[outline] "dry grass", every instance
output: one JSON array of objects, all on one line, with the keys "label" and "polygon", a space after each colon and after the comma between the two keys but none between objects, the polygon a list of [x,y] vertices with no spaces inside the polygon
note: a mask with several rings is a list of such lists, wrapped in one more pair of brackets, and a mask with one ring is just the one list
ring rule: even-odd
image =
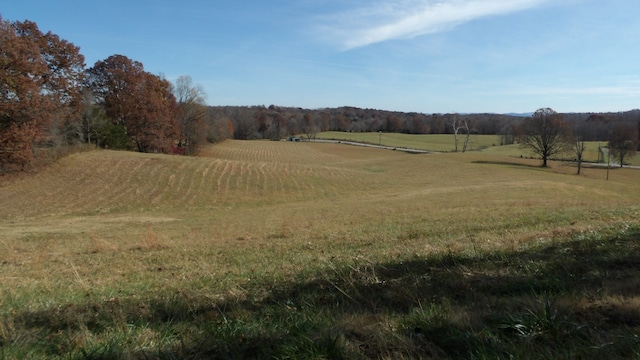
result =
[{"label": "dry grass", "polygon": [[[135,354],[134,348],[170,349],[180,341],[168,333],[178,333],[184,343],[198,331],[187,319],[168,329],[155,324],[164,318],[194,317],[219,322],[222,318],[241,321],[252,316],[252,307],[233,307],[222,311],[212,304],[234,304],[272,298],[279,302],[287,300],[273,295],[285,285],[319,281],[338,292],[327,295],[356,299],[384,277],[378,272],[392,265],[433,256],[481,257],[494,252],[523,252],[581,236],[638,224],[640,172],[626,169],[612,170],[609,182],[603,169],[584,169],[584,176],[574,176],[575,168],[553,162],[551,169],[538,168],[538,161],[478,153],[426,155],[412,155],[387,150],[365,149],[335,144],[229,141],[206,148],[201,157],[195,158],[108,151],[97,151],[72,155],[37,173],[0,179],[0,310],[4,319],[0,324],[0,347],[11,343],[17,354],[32,345],[29,339],[49,330],[53,340],[65,345],[53,354],[105,345],[111,339]],[[385,315],[384,305],[374,315],[346,315],[320,335],[336,336],[335,347],[350,348],[355,340],[344,335],[351,328],[363,328],[367,337],[385,336],[394,320]],[[362,307],[380,307],[379,302],[396,302],[403,306],[429,301],[409,292],[390,290]],[[621,314],[638,302],[636,293],[620,298],[600,298]],[[477,277],[501,274],[509,269],[468,268]],[[371,355],[398,357],[388,348],[377,348]],[[580,305],[586,310],[599,304],[587,300]],[[240,335],[230,332],[227,341],[240,341]],[[74,340],[55,337],[58,329]],[[468,325],[476,320],[468,318],[455,320]],[[215,346],[200,343],[198,351]]]}]

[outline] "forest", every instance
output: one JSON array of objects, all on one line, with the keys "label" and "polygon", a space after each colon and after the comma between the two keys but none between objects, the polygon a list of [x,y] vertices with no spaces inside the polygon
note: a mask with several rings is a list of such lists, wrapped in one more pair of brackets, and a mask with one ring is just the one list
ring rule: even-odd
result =
[{"label": "forest", "polygon": [[[119,54],[115,54],[88,67],[79,47],[51,32],[43,33],[33,21],[11,22],[0,18],[0,172],[29,169],[33,164],[49,162],[77,148],[92,146],[143,152],[195,155],[204,144],[230,138],[247,140],[266,139],[276,140],[292,135],[300,135],[309,139],[324,131],[365,132],[385,132],[415,134],[496,134],[501,145],[513,144],[531,116],[504,114],[441,114],[411,113],[351,107],[308,109],[272,105],[236,106],[207,106],[205,90],[188,75],[180,76],[172,83],[162,75],[147,73],[142,63]],[[614,113],[563,113],[561,122],[571,129],[571,140],[590,141],[605,141],[634,153],[638,147],[638,129],[640,125],[640,109]]]}]

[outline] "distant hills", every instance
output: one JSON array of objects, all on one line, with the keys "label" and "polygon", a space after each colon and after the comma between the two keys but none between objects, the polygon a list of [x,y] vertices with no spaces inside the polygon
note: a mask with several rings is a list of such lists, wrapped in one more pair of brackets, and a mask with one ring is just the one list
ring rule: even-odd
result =
[{"label": "distant hills", "polygon": [[505,115],[519,117],[529,117],[533,115],[535,113],[533,112],[527,112],[525,113],[506,113],[502,115]]}]

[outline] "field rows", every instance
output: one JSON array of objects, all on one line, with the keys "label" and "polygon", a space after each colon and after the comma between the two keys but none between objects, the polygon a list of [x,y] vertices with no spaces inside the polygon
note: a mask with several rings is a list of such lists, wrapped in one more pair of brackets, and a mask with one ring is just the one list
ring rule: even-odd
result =
[{"label": "field rows", "polygon": [[[538,169],[538,161],[481,154],[411,155],[394,151],[362,148],[340,144],[228,141],[205,148],[200,158],[108,151],[96,151],[72,155],[35,174],[22,174],[15,180],[0,182],[0,234],[12,238],[32,234],[45,238],[50,234],[110,233],[145,232],[144,223],[165,223],[179,219],[167,233],[189,231],[178,227],[201,229],[201,237],[228,238],[265,236],[296,224],[306,224],[305,235],[311,231],[324,232],[335,227],[356,231],[351,224],[369,223],[377,226],[390,217],[427,224],[437,219],[468,212],[468,220],[485,217],[499,221],[515,208],[522,216],[555,210],[559,207],[597,210],[613,205],[637,203],[637,171],[612,171],[612,181],[606,182],[603,169],[586,169],[583,177],[567,176],[575,169],[556,164],[553,171]],[[371,225],[357,225],[365,232],[370,231]]]},{"label": "field rows", "polygon": [[[292,149],[267,142],[257,142],[254,148],[243,147],[229,141],[227,146],[212,147],[203,157],[196,158],[159,156],[159,155],[104,151],[77,154],[63,160],[33,177],[6,185],[0,190],[0,202],[7,205],[0,207],[0,216],[6,219],[42,215],[53,215],[150,210],[159,206],[178,209],[209,208],[266,202],[287,202],[301,200],[314,200],[355,193],[374,186],[376,182],[361,169],[329,165],[337,156],[308,146],[290,145],[296,148],[288,155],[277,153]],[[306,160],[296,162],[296,155]]]}]

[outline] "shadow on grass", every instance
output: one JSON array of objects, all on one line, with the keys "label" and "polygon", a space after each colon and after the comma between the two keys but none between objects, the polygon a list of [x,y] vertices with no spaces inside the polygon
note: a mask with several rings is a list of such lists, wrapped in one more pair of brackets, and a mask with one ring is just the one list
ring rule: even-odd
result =
[{"label": "shadow on grass", "polygon": [[329,270],[317,275],[315,280],[292,284],[266,285],[246,285],[243,295],[230,300],[213,300],[187,293],[159,293],[148,301],[114,300],[66,305],[39,311],[24,310],[12,316],[0,330],[0,347],[34,347],[42,354],[72,358],[388,358],[628,358],[640,355],[640,230],[629,229],[624,232],[604,238],[596,236],[568,241],[558,241],[552,245],[522,252],[496,252],[472,257],[446,253],[392,263],[376,264],[360,259],[348,264],[330,264]]}]

